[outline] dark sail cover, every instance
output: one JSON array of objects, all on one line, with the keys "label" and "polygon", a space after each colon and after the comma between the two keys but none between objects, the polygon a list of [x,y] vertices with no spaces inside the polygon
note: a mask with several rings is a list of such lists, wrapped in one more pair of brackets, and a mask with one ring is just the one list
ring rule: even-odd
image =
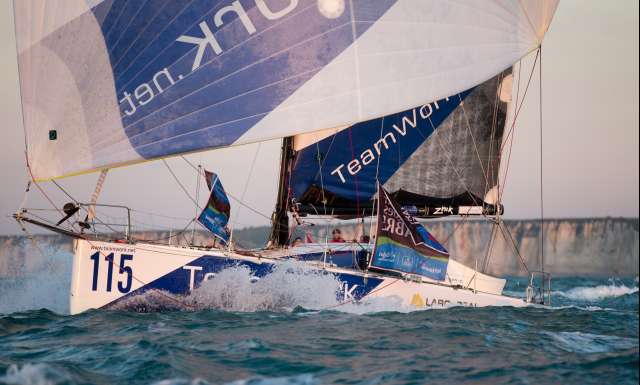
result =
[{"label": "dark sail cover", "polygon": [[370,263],[370,267],[379,269],[420,275],[436,280],[444,280],[446,275],[449,253],[421,224],[399,206],[381,186],[380,186],[378,204],[378,224],[375,248]]},{"label": "dark sail cover", "polygon": [[409,110],[354,125],[298,151],[293,158],[290,177],[291,198],[303,205],[322,206],[325,199],[328,208],[353,208],[372,207],[378,181],[404,205],[433,205],[482,206],[487,193],[497,184],[500,161],[500,152],[507,109],[507,103],[499,99],[502,80],[510,74],[508,70],[468,91]]},{"label": "dark sail cover", "polygon": [[207,185],[211,192],[207,205],[198,217],[199,222],[216,236],[216,238],[226,244],[229,239],[229,232],[226,226],[229,220],[230,214],[230,203],[218,176],[214,173],[205,170],[205,177]]}]

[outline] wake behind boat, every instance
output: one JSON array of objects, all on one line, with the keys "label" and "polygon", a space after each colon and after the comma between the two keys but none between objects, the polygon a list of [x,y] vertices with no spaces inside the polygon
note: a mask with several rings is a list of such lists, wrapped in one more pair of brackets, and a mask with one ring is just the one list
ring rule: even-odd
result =
[{"label": "wake behind boat", "polygon": [[[558,1],[427,4],[421,1],[281,1],[175,1],[167,3],[71,0],[51,9],[36,0],[14,2],[28,171],[31,181],[52,205],[54,212],[46,219],[34,208],[21,207],[14,216],[25,231],[27,222],[71,237],[75,245],[70,297],[71,313],[112,306],[153,289],[180,304],[188,294],[229,267],[248,268],[257,282],[291,259],[299,261],[314,272],[333,276],[342,283],[336,294],[337,306],[373,298],[397,298],[405,306],[416,308],[443,308],[451,306],[522,306],[528,303],[549,303],[550,283],[541,254],[539,273],[522,264],[531,277],[526,299],[503,296],[505,280],[485,274],[495,236],[509,236],[501,219],[503,214],[502,195],[515,124],[529,84],[519,64],[517,78],[511,67],[532,51],[537,55]],[[261,250],[242,250],[234,240],[230,220],[233,205],[218,175],[186,160],[206,184],[210,199],[200,202],[200,182],[192,195],[164,163],[199,213],[185,227],[196,222],[211,233],[207,245],[176,246],[169,240],[136,240],[131,208],[98,202],[109,168],[178,155],[269,140],[282,137],[279,183],[269,244]],[[475,267],[463,266],[428,230],[428,220],[451,216],[483,218],[495,225],[485,254],[474,256]],[[56,182],[52,183],[72,200],[63,206],[46,195],[39,183],[92,171],[102,172],[89,203],[81,203]],[[316,240],[308,228],[322,220],[346,220],[360,227],[359,235],[351,241]],[[107,210],[123,210],[124,224],[101,218]],[[234,204],[252,208],[238,198]]]}]

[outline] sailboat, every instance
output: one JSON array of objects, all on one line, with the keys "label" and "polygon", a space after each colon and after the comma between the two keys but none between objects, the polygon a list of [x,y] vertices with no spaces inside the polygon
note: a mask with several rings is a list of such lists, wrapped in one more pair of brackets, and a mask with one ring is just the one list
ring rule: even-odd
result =
[{"label": "sailboat", "polygon": [[[155,290],[177,302],[228,267],[244,266],[259,280],[285,261],[297,260],[319,273],[332,275],[343,284],[335,295],[340,304],[392,297],[414,308],[445,308],[451,306],[520,306],[549,303],[550,275],[532,272],[526,299],[504,295],[506,280],[483,273],[484,267],[462,265],[428,230],[428,219],[454,216],[483,218],[500,227],[503,212],[500,164],[521,100],[512,97],[515,82],[512,67],[527,55],[538,52],[557,6],[557,0],[524,1],[336,0],[66,0],[62,1],[14,0],[17,46],[28,174],[32,185],[46,195],[40,185],[80,174],[99,171],[98,182],[89,202],[50,202],[58,218],[49,221],[23,206],[13,215],[24,231],[31,224],[70,237],[74,251],[70,293],[70,313],[112,307],[135,296]],[[124,203],[106,204],[97,202],[109,169],[154,160],[280,138],[282,142],[278,195],[272,219],[273,230],[267,247],[247,251],[236,246],[228,222],[232,207],[219,176],[197,165],[193,170],[208,183],[209,201],[195,203],[200,210],[193,220],[209,230],[211,241],[207,246],[136,239],[130,210]],[[292,240],[294,232],[315,218],[350,221],[362,228],[357,240]],[[127,215],[118,229],[100,218],[101,207],[122,209]],[[111,230],[98,233],[101,223]]]}]

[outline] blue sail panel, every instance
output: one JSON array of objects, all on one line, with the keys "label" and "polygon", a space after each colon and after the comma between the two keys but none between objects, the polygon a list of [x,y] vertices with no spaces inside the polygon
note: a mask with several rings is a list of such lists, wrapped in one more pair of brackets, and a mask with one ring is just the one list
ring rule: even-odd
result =
[{"label": "blue sail panel", "polygon": [[290,183],[292,195],[297,201],[305,201],[305,195],[315,187],[324,187],[325,193],[337,199],[365,204],[371,200],[376,192],[376,185],[378,181],[384,185],[395,173],[435,131],[460,104],[472,90],[469,90],[454,96],[398,113],[356,124],[299,151],[294,160]]}]

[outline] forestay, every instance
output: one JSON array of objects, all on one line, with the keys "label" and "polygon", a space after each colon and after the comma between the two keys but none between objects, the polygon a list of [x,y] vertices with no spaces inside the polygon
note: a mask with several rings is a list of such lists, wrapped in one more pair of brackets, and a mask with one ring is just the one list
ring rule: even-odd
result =
[{"label": "forestay", "polygon": [[265,140],[365,121],[459,93],[496,75],[539,45],[554,13],[558,0],[437,1],[433,0],[150,0],[66,0],[62,1],[22,0],[14,1],[21,90],[29,167],[36,181],[183,153]]}]

